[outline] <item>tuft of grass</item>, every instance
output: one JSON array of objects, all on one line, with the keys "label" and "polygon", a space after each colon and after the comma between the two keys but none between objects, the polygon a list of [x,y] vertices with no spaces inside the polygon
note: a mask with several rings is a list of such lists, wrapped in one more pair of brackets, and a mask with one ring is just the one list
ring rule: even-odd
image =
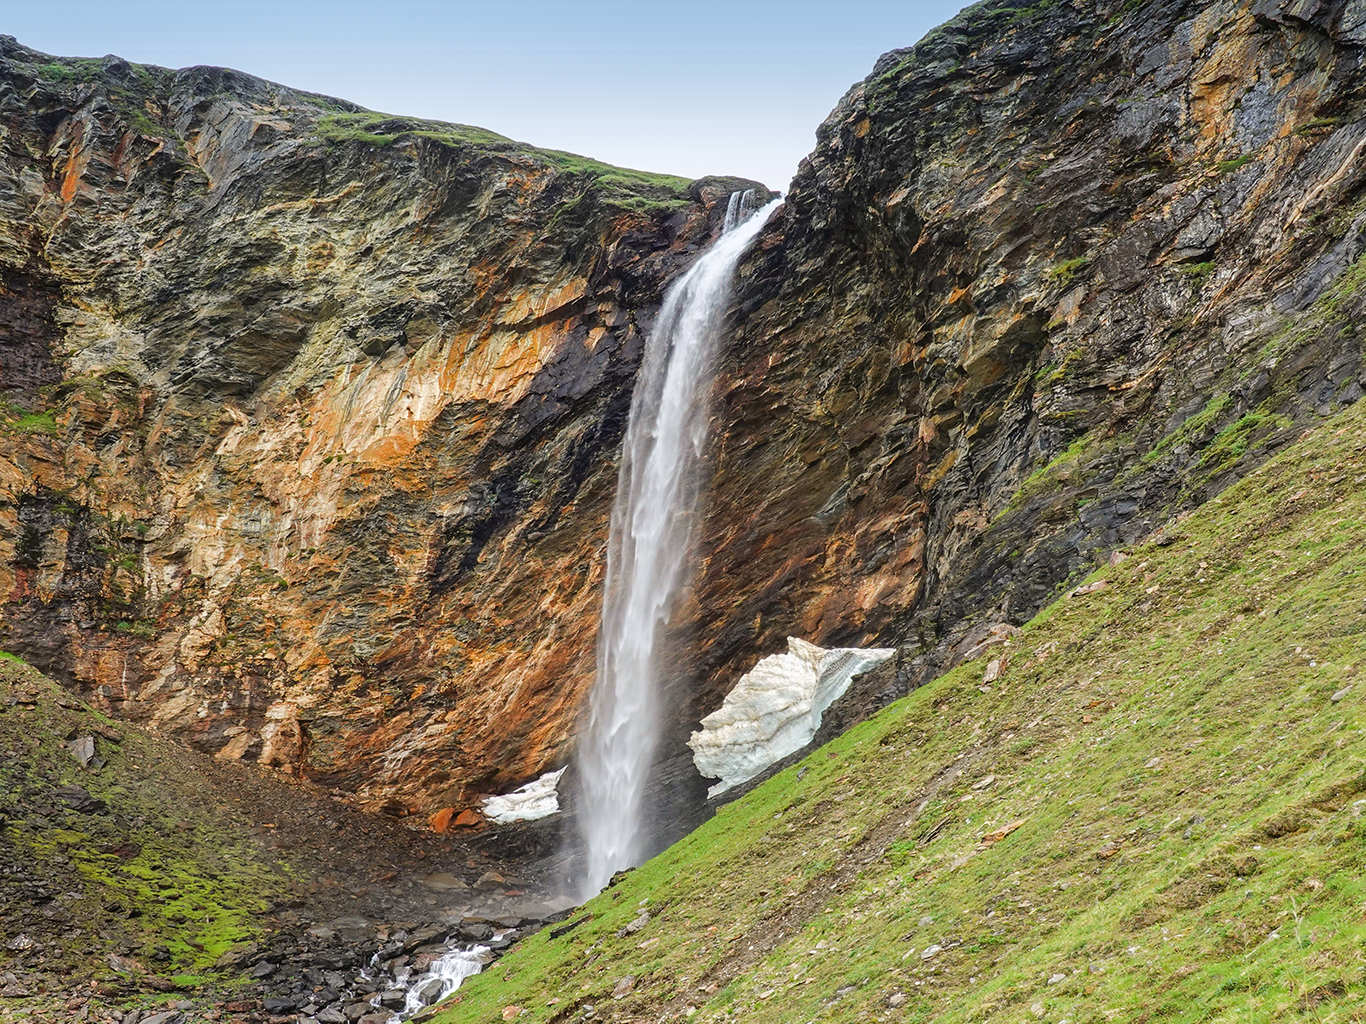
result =
[{"label": "tuft of grass", "polygon": [[1227,174],[1235,172],[1250,162],[1253,158],[1251,154],[1243,154],[1238,157],[1221,161],[1216,164],[1216,170],[1221,174]]},{"label": "tuft of grass", "polygon": [[[1002,678],[982,689],[983,660],[958,667],[775,776],[584,906],[593,917],[558,939],[545,930],[519,944],[492,971],[467,981],[438,1020],[494,1022],[515,1005],[524,1023],[592,1019],[786,1022],[900,1019],[962,1024],[990,1020],[1347,1021],[1360,1009],[1366,897],[1366,627],[1366,404],[1357,403],[1182,520],[1177,544],[1138,546],[1126,562],[1093,575],[1107,586],[1048,606],[1012,640]],[[652,919],[633,935],[622,930],[643,905]],[[634,992],[613,1000],[617,980],[635,977]]]},{"label": "tuft of grass", "polygon": [[1090,257],[1076,257],[1061,262],[1052,267],[1048,272],[1049,279],[1057,282],[1062,285],[1067,285],[1084,269],[1091,263]]},{"label": "tuft of grass", "polygon": [[0,410],[0,429],[12,431],[17,433],[56,436],[59,432],[59,427],[53,411],[49,410],[38,412],[24,412],[12,406]]},{"label": "tuft of grass", "polygon": [[1332,129],[1339,125],[1342,119],[1338,117],[1318,117],[1309,121],[1295,129],[1295,134],[1303,136],[1315,134]]}]

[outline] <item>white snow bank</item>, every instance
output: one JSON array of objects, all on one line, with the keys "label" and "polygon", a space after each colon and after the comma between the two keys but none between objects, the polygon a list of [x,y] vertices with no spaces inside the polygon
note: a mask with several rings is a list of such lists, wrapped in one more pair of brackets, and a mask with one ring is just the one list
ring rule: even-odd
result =
[{"label": "white snow bank", "polygon": [[505,824],[520,820],[534,820],[543,818],[559,811],[557,785],[566,768],[550,772],[508,794],[483,798],[483,813],[497,824]]},{"label": "white snow bank", "polygon": [[896,649],[822,648],[799,639],[788,637],[788,652],[761,659],[751,672],[741,678],[718,710],[702,720],[700,731],[693,733],[688,743],[694,751],[694,762],[702,776],[721,780],[707,792],[713,797],[760,774],[765,768],[810,743],[819,728],[824,713],[846,690],[854,677],[894,656]]}]

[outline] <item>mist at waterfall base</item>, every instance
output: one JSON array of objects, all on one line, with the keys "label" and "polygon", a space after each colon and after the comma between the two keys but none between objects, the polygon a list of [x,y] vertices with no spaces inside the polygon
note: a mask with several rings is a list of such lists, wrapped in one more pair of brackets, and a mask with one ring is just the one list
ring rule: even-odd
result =
[{"label": "mist at waterfall base", "polygon": [[597,646],[597,671],[587,728],[577,748],[582,792],[578,821],[587,852],[581,886],[584,897],[596,894],[617,870],[637,865],[645,855],[645,789],[662,728],[659,644],[680,590],[687,581],[686,558],[698,500],[699,460],[705,444],[708,415],[706,401],[736,265],[782,200],[776,199],[755,213],[748,210],[752,192],[732,194],[722,235],[668,290],[647,344],[633,397],[611,520],[602,621]]}]

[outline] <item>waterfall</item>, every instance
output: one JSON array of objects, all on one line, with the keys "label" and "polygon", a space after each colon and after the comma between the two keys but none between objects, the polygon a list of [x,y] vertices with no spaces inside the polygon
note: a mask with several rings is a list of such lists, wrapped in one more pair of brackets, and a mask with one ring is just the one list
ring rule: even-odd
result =
[{"label": "waterfall", "polygon": [[577,750],[583,792],[578,822],[587,846],[586,896],[597,893],[615,871],[637,864],[644,853],[643,795],[661,730],[659,641],[686,575],[684,563],[698,500],[697,471],[707,429],[706,398],[735,266],[781,200],[752,213],[753,191],[731,194],[721,237],[667,291],[657,322],[648,339],[632,403],[611,520],[603,612],[597,647],[597,674],[590,704],[589,724]]}]

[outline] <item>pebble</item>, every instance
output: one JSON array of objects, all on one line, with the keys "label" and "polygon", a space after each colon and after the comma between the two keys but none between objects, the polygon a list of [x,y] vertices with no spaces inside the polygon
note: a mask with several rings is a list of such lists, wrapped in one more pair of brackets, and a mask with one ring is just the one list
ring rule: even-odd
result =
[{"label": "pebble", "polygon": [[1353,688],[1349,685],[1332,694],[1330,698],[1331,702],[1339,702],[1347,696]]}]

